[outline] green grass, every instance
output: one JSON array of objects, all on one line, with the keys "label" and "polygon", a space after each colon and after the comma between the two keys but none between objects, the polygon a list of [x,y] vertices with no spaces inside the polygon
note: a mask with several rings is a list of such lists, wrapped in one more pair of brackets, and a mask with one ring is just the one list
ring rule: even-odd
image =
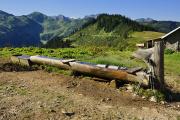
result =
[{"label": "green grass", "polygon": [[83,58],[89,56],[93,56],[93,51],[89,51],[89,49],[73,48],[56,49],[48,49],[42,48],[28,47],[25,47],[21,48],[0,48],[0,56],[7,57],[11,56],[12,55],[20,54],[29,55],[40,55],[52,57],[65,58],[76,58],[74,59]]},{"label": "green grass", "polygon": [[0,51],[0,56],[3,57],[9,57],[12,55],[20,54],[27,55],[31,55],[29,56],[36,55],[40,55],[58,58],[71,58],[82,61],[86,62],[90,62],[100,64],[105,64],[114,65],[131,67],[140,66],[144,66],[144,65],[141,60],[140,62],[139,60],[131,59],[131,56],[132,52],[126,51],[122,52],[115,49],[107,48],[101,47],[103,48],[87,48],[83,47],[79,48],[70,48],[56,49],[52,49],[38,48],[32,47],[26,48],[1,48]]},{"label": "green grass", "polygon": [[166,73],[174,75],[178,75],[179,77],[180,73],[180,53],[174,53],[172,54],[165,54],[165,67]]},{"label": "green grass", "polygon": [[164,35],[164,33],[149,31],[144,31],[142,32],[133,32],[135,33],[131,34],[131,37],[138,38],[140,38],[142,41],[154,39],[158,38]]},{"label": "green grass", "polygon": [[90,62],[101,64],[115,65],[118,66],[131,67],[135,67],[140,66],[145,67],[145,64],[141,61],[136,59],[132,59],[131,56],[132,52],[126,51],[123,52],[119,51],[109,51],[111,52],[107,52],[105,56],[99,56],[90,60],[87,61]]},{"label": "green grass", "polygon": [[[0,57],[9,57],[12,55],[18,54],[31,55],[41,55],[58,58],[71,58],[82,61],[86,62],[90,62],[100,64],[105,64],[122,66],[131,67],[135,67],[139,66],[146,67],[146,65],[140,60],[130,58],[133,52],[129,51],[120,51],[116,49],[114,49],[102,47],[87,48],[87,47],[74,48],[52,49],[39,48],[31,47],[25,47],[23,48],[0,48]],[[174,52],[176,53],[170,53],[165,54],[165,73],[174,75],[179,76],[180,74],[180,53]]]}]

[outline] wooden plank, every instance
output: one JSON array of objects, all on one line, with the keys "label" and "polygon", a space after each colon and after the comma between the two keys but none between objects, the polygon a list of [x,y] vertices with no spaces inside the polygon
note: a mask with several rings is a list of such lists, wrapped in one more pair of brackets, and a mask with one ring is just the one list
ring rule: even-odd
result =
[{"label": "wooden plank", "polygon": [[61,59],[62,63],[67,64],[67,63],[77,61],[74,59],[70,59],[66,60],[62,60]]},{"label": "wooden plank", "polygon": [[110,66],[106,67],[109,69],[118,70],[119,68],[119,66],[108,65]]},{"label": "wooden plank", "polygon": [[136,44],[136,47],[143,48],[145,47],[145,44],[143,43],[139,44]]},{"label": "wooden plank", "polygon": [[64,64],[62,61],[62,59],[51,58],[43,56],[31,56],[30,59],[31,62],[38,64],[42,64],[54,66],[58,67],[62,69],[70,69],[70,66],[68,64]]},{"label": "wooden plank", "polygon": [[94,77],[93,76],[92,80],[100,82],[109,82],[109,80],[100,78]]},{"label": "wooden plank", "polygon": [[135,73],[140,71],[144,68],[140,67],[135,67],[137,68],[130,68],[127,70],[126,71],[131,74],[135,74]]},{"label": "wooden plank", "polygon": [[107,68],[107,65],[103,64],[98,64],[95,66],[103,68]]}]

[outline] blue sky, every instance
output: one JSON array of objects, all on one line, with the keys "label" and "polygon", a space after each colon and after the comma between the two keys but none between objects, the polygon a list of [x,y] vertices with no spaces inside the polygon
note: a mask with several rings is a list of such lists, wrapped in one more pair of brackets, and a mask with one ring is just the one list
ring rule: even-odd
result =
[{"label": "blue sky", "polygon": [[82,17],[86,15],[96,14],[101,13],[120,14],[124,15],[133,19],[140,18],[145,18],[149,17],[152,18],[159,20],[173,20],[180,21],[180,0],[0,0],[0,10],[2,10],[11,13],[15,15],[21,15],[28,14],[34,11],[38,11],[51,16],[55,15],[62,14],[69,17]]}]

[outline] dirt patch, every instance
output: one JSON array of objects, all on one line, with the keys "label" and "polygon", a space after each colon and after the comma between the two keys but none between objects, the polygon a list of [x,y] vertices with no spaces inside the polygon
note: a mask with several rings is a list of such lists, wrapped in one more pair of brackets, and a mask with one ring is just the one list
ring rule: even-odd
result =
[{"label": "dirt patch", "polygon": [[[166,106],[146,101],[141,98],[137,96],[133,96],[133,94],[126,91],[121,91],[114,88],[110,88],[107,83],[97,82],[92,80],[88,78],[76,78],[53,73],[49,73],[40,70],[36,71],[16,72],[4,72],[0,73],[0,119],[43,119],[72,119],[79,120],[84,119],[86,120],[91,119],[95,120],[114,119],[145,119],[149,120],[154,119],[172,119],[176,120],[177,116],[180,115],[180,112],[172,107],[173,105]],[[71,115],[67,114],[69,113],[74,113]]]},{"label": "dirt patch", "polygon": [[17,64],[7,63],[3,64],[0,64],[0,71],[8,72],[12,72],[17,71],[15,72],[24,71],[33,71],[38,70],[38,67],[33,67],[21,66]]}]

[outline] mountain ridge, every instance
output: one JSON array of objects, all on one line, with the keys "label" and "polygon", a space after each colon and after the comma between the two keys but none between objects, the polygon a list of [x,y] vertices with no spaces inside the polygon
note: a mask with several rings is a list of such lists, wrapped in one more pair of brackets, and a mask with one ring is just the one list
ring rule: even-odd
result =
[{"label": "mountain ridge", "polygon": [[[78,18],[78,19],[67,17],[63,15],[51,16],[46,15],[40,12],[33,12],[27,15],[17,16],[8,13],[1,10],[0,11],[0,47],[9,46],[13,47],[30,46],[40,46],[41,42],[45,44],[49,41],[60,38],[60,39],[65,38],[72,34],[77,32],[86,27],[90,24],[94,22],[99,18],[97,17],[103,14],[101,14],[85,16],[84,18]],[[157,31],[166,33],[174,29],[179,26],[180,26],[180,22],[172,21],[158,21],[151,18],[141,18],[134,21],[138,22],[141,25],[150,27]],[[126,34],[127,29],[133,29],[131,28],[125,27],[127,23],[123,23],[123,21],[119,21],[118,19],[114,17],[115,18],[111,20],[113,21],[108,21],[108,20],[112,18],[106,18],[108,19],[106,20],[112,24],[105,24],[102,22],[95,27],[104,28],[100,30],[106,34],[115,28],[116,30],[114,31],[116,31],[120,30],[121,31],[115,33],[121,36],[123,33],[126,37],[127,36],[127,32]],[[126,28],[122,31],[117,27],[115,26],[120,26]],[[128,23],[135,22],[132,20],[128,20]],[[122,22],[121,26],[119,22]],[[97,30],[94,31],[98,32]],[[116,16],[115,13],[114,16]],[[88,32],[91,33],[91,31]]]},{"label": "mountain ridge", "polygon": [[140,19],[135,19],[135,21],[140,22],[148,22],[146,23],[151,22],[158,21],[151,18],[138,18]]},{"label": "mountain ridge", "polygon": [[[38,46],[40,43],[39,39],[39,35],[38,33],[42,31],[42,29],[40,25],[34,21],[30,19],[26,16],[15,16],[11,14],[5,13],[4,11],[3,15],[5,16],[0,16],[0,46],[10,46],[14,47],[21,46],[29,46],[34,45]],[[1,13],[2,15],[2,12]],[[22,39],[19,39],[20,38]]]},{"label": "mountain ridge", "polygon": [[[3,11],[0,11],[0,47],[7,46],[15,47],[28,46],[40,46],[40,43],[45,41],[45,43],[50,40],[56,37],[63,37],[68,35],[81,28],[89,19],[72,19],[68,17],[62,15],[54,16],[48,16],[42,13],[38,12],[34,12],[27,15],[17,16],[7,13]],[[34,28],[33,30],[31,26],[35,27]],[[14,41],[18,41],[17,43]]]},{"label": "mountain ridge", "polygon": [[145,25],[151,26],[160,32],[167,33],[171,31],[180,26],[180,22],[176,21],[170,21],[160,20],[160,21],[152,19],[153,18],[142,18],[134,20],[140,23],[140,24]]}]

